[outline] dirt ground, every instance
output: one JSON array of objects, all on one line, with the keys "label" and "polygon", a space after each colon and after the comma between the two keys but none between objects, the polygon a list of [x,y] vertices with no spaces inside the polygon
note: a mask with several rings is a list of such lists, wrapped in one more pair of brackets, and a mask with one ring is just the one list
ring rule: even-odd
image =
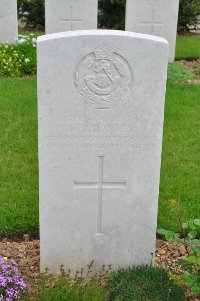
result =
[{"label": "dirt ground", "polygon": [[194,78],[193,78],[187,82],[191,83],[196,83],[200,84],[200,74],[198,75],[196,75],[195,70],[199,65],[200,67],[200,59],[196,59],[198,60],[184,60],[176,61],[179,63],[185,66],[188,70],[194,74]]},{"label": "dirt ground", "polygon": [[[0,241],[0,256],[11,258],[15,259],[19,265],[22,276],[24,277],[28,287],[32,287],[37,285],[39,278],[39,265],[40,255],[39,244],[39,240],[30,240],[28,235],[24,235],[23,241],[12,241],[6,238]],[[155,264],[159,266],[163,267],[169,270],[173,274],[178,275],[180,272],[177,262],[178,259],[187,257],[187,252],[184,245],[177,246],[163,240],[159,239],[157,241],[156,249]],[[188,290],[188,300],[193,301],[200,301],[200,299],[190,294]]]}]

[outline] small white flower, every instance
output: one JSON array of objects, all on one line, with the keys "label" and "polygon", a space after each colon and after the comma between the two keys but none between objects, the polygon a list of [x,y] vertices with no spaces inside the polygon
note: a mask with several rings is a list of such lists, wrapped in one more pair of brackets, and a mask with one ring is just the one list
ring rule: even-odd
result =
[{"label": "small white flower", "polygon": [[22,44],[27,41],[23,38],[19,39],[18,40],[18,44]]},{"label": "small white flower", "polygon": [[24,62],[27,63],[29,63],[31,61],[27,58],[25,58]]}]

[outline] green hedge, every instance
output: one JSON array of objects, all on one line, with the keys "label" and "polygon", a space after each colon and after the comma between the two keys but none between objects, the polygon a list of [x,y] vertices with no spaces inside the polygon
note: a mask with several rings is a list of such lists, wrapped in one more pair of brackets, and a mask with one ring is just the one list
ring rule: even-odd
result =
[{"label": "green hedge", "polygon": [[18,2],[18,18],[25,18],[27,27],[39,30],[43,30],[45,25],[45,9],[44,0],[17,0]]},{"label": "green hedge", "polygon": [[200,20],[200,0],[180,0],[179,11],[178,30],[180,32],[189,31],[191,27],[195,29],[197,25]]},{"label": "green hedge", "polygon": [[113,29],[124,30],[125,26],[125,6],[126,0],[99,0],[99,20],[98,18],[100,28]]}]

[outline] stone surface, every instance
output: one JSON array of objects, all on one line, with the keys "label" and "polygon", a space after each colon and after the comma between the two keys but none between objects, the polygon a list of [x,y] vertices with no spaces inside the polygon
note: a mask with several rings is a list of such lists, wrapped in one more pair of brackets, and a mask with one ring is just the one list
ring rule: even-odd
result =
[{"label": "stone surface", "polygon": [[178,16],[179,0],[127,0],[126,7],[126,30],[131,31],[154,35],[158,36],[163,37],[169,42],[169,61],[173,63],[175,56],[175,52],[176,40],[177,28]]},{"label": "stone surface", "polygon": [[0,0],[0,43],[15,43],[18,36],[18,32],[17,13],[17,0]]},{"label": "stone surface", "polygon": [[94,260],[95,268],[110,264],[115,269],[121,266],[151,262],[155,249],[156,227],[162,141],[163,118],[168,52],[168,43],[164,39],[150,36],[119,31],[91,30],[48,35],[38,38],[38,89],[39,123],[40,216],[41,260],[41,270],[48,266],[52,272],[58,271],[61,263],[75,272]]},{"label": "stone surface", "polygon": [[45,25],[47,34],[76,30],[80,30],[95,29],[97,28],[97,24],[98,0],[57,0],[59,1],[51,0],[45,0]]}]

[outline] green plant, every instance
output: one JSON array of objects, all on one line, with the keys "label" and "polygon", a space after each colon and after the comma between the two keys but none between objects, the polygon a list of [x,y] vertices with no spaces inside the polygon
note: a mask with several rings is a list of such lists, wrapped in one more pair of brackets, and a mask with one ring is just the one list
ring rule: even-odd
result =
[{"label": "green plant", "polygon": [[36,53],[36,35],[32,34],[27,35],[19,35],[16,45],[0,44],[0,75],[10,77],[18,77],[26,75],[35,75],[37,70]]},{"label": "green plant", "polygon": [[101,301],[108,301],[108,292],[103,285],[107,280],[110,276],[110,267],[106,268],[103,266],[99,273],[94,275],[92,270],[93,262],[87,266],[88,267],[86,271],[83,269],[75,274],[75,277],[70,277],[71,274],[69,269],[66,273],[62,265],[60,271],[61,271],[60,275],[56,277],[52,275],[44,274],[41,279],[37,296],[34,300],[39,301]]},{"label": "green plant", "polygon": [[18,0],[18,17],[25,21],[27,27],[37,29],[44,29],[45,23],[45,9],[44,0]]},{"label": "green plant", "polygon": [[119,29],[123,30],[125,27],[125,8],[126,0],[100,0],[99,3],[99,24],[100,28],[113,29]]},{"label": "green plant", "polygon": [[176,244],[180,244],[182,241],[180,238],[181,234],[183,235],[183,242],[188,252],[188,255],[186,259],[182,259],[178,260],[180,266],[183,271],[188,272],[185,274],[180,276],[181,280],[187,283],[192,292],[200,294],[200,240],[198,239],[200,231],[200,219],[192,219],[187,222],[182,222],[182,219],[180,215],[180,211],[178,203],[174,200],[170,201],[176,209],[176,213],[180,226],[180,233],[176,233],[165,229],[159,229],[157,234],[163,235],[169,241]]},{"label": "green plant", "polygon": [[149,266],[134,266],[132,267],[120,269],[118,272],[113,273],[112,277],[108,282],[108,289],[110,293],[110,300],[115,300],[116,297],[120,301],[130,301],[134,300],[138,301],[142,301],[146,300],[151,301],[185,301],[184,290],[180,285],[175,284],[172,280],[170,280],[166,270],[155,267]]},{"label": "green plant", "polygon": [[179,9],[178,29],[179,32],[190,31],[191,28],[194,29],[196,28],[200,21],[199,19],[200,13],[200,1],[198,0],[180,0]]},{"label": "green plant", "polygon": [[184,66],[178,63],[172,63],[168,65],[168,80],[169,82],[180,83],[184,83],[193,78],[193,74]]}]

